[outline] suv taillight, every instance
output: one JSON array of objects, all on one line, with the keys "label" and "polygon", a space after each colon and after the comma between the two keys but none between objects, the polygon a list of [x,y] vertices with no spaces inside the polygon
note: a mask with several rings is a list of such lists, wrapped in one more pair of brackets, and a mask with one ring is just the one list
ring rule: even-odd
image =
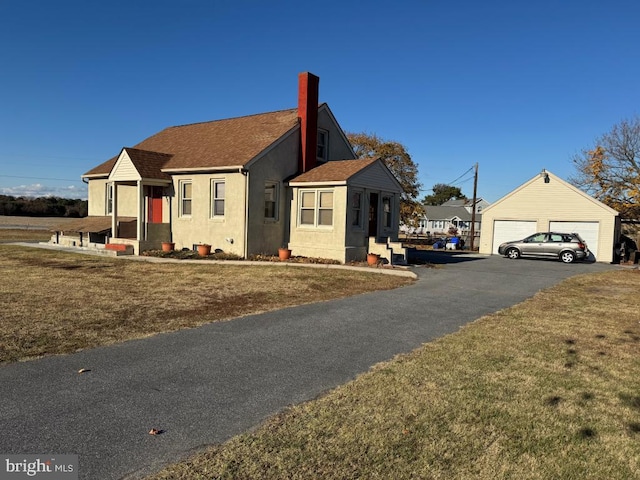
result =
[{"label": "suv taillight", "polygon": [[584,243],[580,242],[578,242],[578,247],[583,250],[587,249],[586,248],[586,245]]}]

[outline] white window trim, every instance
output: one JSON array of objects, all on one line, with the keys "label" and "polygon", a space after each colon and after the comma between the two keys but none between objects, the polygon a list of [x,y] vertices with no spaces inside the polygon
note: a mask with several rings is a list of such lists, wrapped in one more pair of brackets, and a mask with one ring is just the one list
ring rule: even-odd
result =
[{"label": "white window trim", "polygon": [[[298,191],[298,206],[297,210],[298,228],[315,229],[332,230],[334,225],[335,199],[335,189],[303,189]],[[320,197],[321,193],[333,193],[333,205],[331,209],[332,213],[332,221],[331,225],[319,225]],[[314,224],[302,224],[302,199],[303,193],[307,193],[309,192],[313,192],[315,196],[315,200],[313,209],[314,213]],[[324,210],[329,210],[325,208]]]},{"label": "white window trim", "polygon": [[111,215],[113,212],[113,190],[114,186],[113,183],[107,183],[106,185],[106,189],[105,196],[106,194],[105,203],[105,209],[106,215]]},{"label": "white window trim", "polygon": [[[191,218],[193,211],[193,181],[190,179],[179,180],[179,217],[187,218]],[[187,184],[191,184],[191,197],[187,199],[190,201],[191,208],[191,212],[187,214],[184,213],[184,201],[186,200],[184,196],[184,189]]]},{"label": "white window trim", "polygon": [[[394,220],[395,222],[394,215],[394,196],[390,194],[384,194],[384,192],[381,196],[382,218],[382,228],[386,231],[393,230]],[[387,197],[389,200],[389,225],[386,224],[385,219],[386,213],[384,210],[385,200]]]},{"label": "white window trim", "polygon": [[[356,213],[355,209],[354,209],[350,198],[349,203],[349,207],[351,222],[350,226],[352,230],[357,230],[359,231],[364,230],[363,212],[364,196],[364,191],[360,190],[355,190],[351,192],[350,191],[350,195],[356,194],[360,194],[360,202],[359,207]],[[353,224],[354,217],[357,213],[357,224]]]},{"label": "white window trim", "polygon": [[[279,182],[275,181],[265,181],[265,189],[268,187],[275,187],[274,200],[275,205],[274,206],[274,217],[268,217],[265,215],[264,219],[266,223],[271,223],[278,222],[279,218],[279,205],[280,187]],[[266,198],[265,201],[266,204]]]},{"label": "white window trim", "polygon": [[320,135],[320,133],[324,134],[325,139],[325,143],[323,144],[324,152],[324,156],[322,157],[317,155],[317,161],[323,163],[328,161],[329,139],[329,132],[326,130],[322,129],[318,129],[317,138],[317,149],[319,149],[320,145],[319,141]]},{"label": "white window trim", "polygon": [[[212,178],[210,184],[210,218],[217,220],[224,220],[227,208],[226,195],[226,178]],[[222,200],[224,206],[222,215],[216,215],[215,210],[215,200]],[[215,197],[216,191],[216,185],[224,184],[224,197],[220,198]]]}]

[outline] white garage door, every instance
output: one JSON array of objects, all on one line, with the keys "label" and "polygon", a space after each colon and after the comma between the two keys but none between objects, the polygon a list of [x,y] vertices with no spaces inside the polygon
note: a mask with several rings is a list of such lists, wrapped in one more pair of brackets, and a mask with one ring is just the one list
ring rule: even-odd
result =
[{"label": "white garage door", "polygon": [[497,254],[499,245],[502,243],[509,241],[519,240],[537,232],[537,221],[516,221],[496,220],[494,223],[494,228],[492,249],[492,253]]},{"label": "white garage door", "polygon": [[553,231],[567,233],[578,233],[587,244],[589,250],[597,260],[598,252],[599,222],[576,222],[554,221],[550,223],[550,230]]}]

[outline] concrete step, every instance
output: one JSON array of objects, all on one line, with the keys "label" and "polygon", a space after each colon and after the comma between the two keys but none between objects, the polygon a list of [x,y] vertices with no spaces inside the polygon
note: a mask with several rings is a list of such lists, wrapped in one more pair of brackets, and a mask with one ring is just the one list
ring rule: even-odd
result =
[{"label": "concrete step", "polygon": [[116,256],[127,255],[134,255],[134,249],[133,245],[126,244],[110,243],[105,244],[105,250],[112,252],[115,252]]}]

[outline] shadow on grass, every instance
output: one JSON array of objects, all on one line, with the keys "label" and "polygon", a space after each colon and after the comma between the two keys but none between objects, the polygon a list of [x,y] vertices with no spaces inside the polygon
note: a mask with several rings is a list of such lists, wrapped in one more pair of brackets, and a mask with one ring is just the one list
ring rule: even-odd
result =
[{"label": "shadow on grass", "polygon": [[578,434],[579,438],[587,440],[593,438],[597,436],[597,432],[593,429],[588,427],[585,427],[579,430]]},{"label": "shadow on grass", "polygon": [[638,410],[640,410],[640,396],[638,396],[630,395],[625,393],[621,393],[620,392],[619,397],[621,401],[625,406]]}]

